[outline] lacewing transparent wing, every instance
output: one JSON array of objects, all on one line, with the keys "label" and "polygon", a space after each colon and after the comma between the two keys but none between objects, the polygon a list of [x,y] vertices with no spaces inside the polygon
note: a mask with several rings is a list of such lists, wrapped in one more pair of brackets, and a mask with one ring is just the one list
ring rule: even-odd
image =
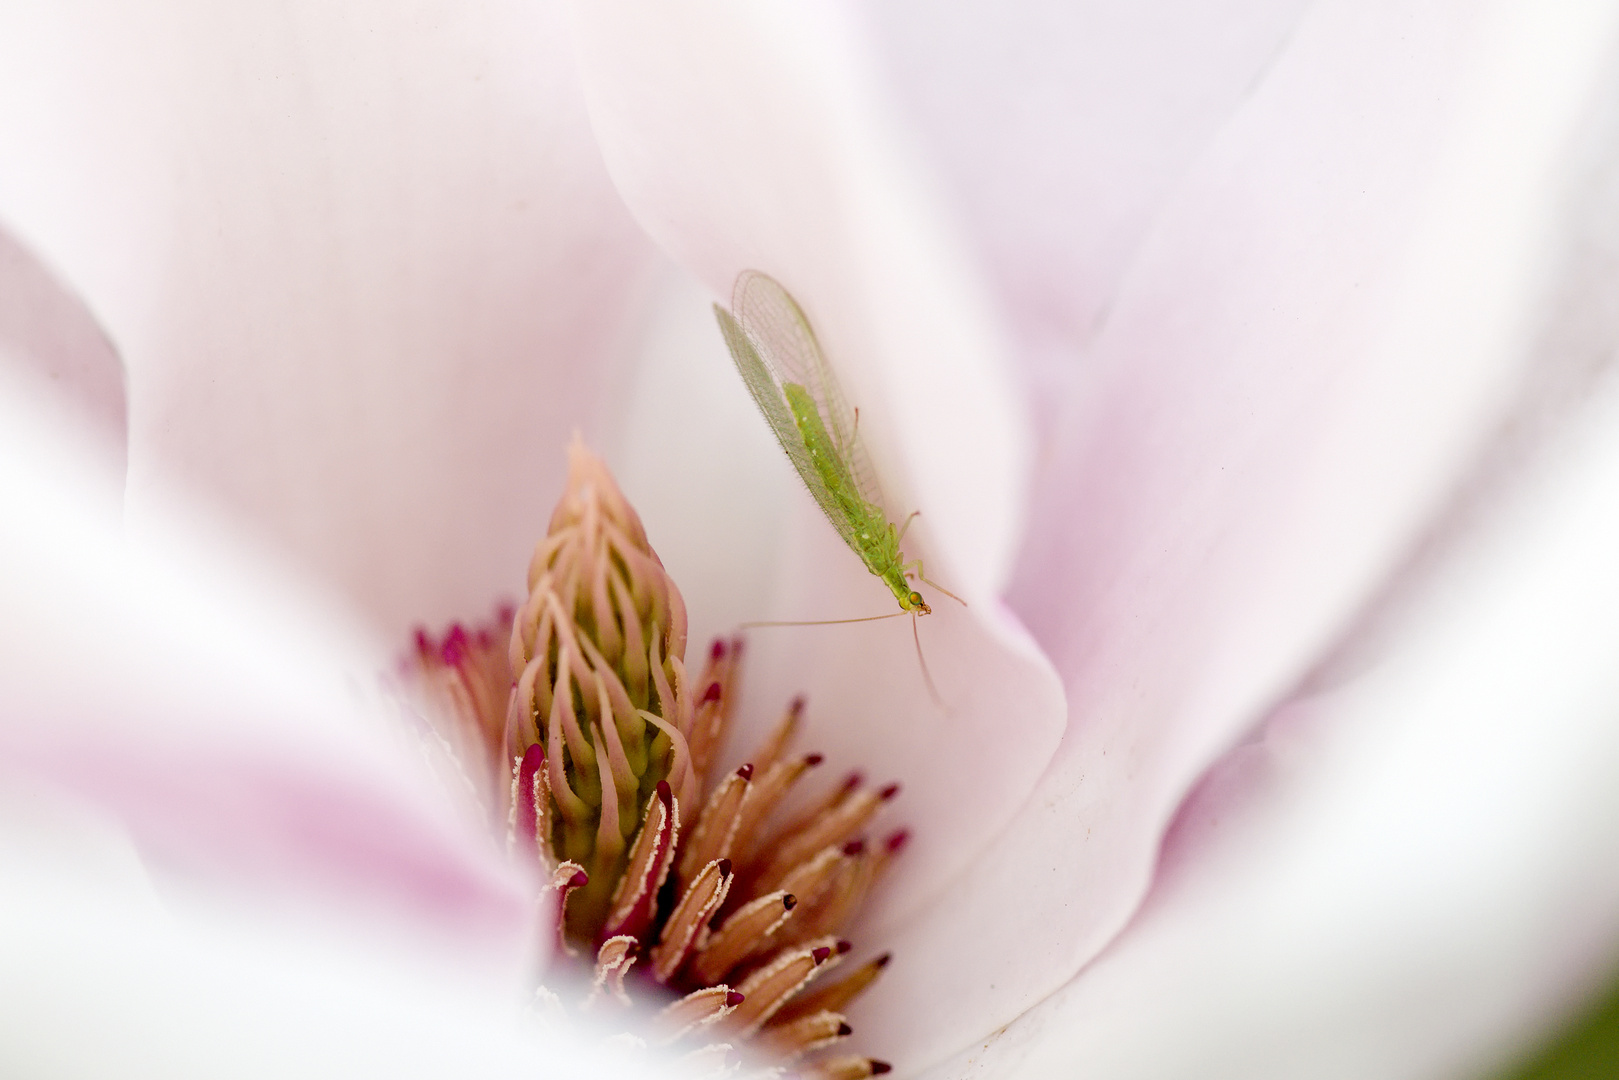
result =
[{"label": "lacewing transparent wing", "polygon": [[[935,702],[943,705],[923,657],[915,619],[932,611],[910,582],[913,575],[924,581],[921,560],[907,561],[899,546],[905,529],[891,522],[871,465],[858,439],[857,414],[848,403],[802,309],[779,283],[764,273],[745,270],[735,283],[731,312],[715,304],[715,311],[725,340],[745,384],[809,492],[842,539],[891,590],[901,610],[889,616],[822,621],[832,623],[868,621],[910,613],[922,676]],[[929,581],[931,585],[960,602],[960,598]],[[752,625],[813,625],[802,623],[765,623]]]},{"label": "lacewing transparent wing", "polygon": [[[886,508],[876,476],[859,441],[855,417],[803,311],[787,291],[771,277],[756,271],[743,271],[733,290],[733,313],[715,306],[725,340],[747,387],[807,488],[840,536],[869,564],[874,535],[861,536],[861,528],[875,512],[887,523]],[[813,424],[809,439],[794,416],[787,388],[800,387],[819,414],[827,439],[816,446]],[[838,467],[830,472],[816,465],[813,451],[818,448],[832,453]],[[852,503],[864,502],[866,513]]]},{"label": "lacewing transparent wing", "polygon": [[805,314],[788,292],[775,279],[754,270],[741,273],[733,289],[733,309],[744,328],[763,346],[761,356],[778,388],[786,381],[805,386],[824,419],[841,460],[854,479],[859,493],[868,503],[887,508],[874,471],[858,437],[856,413],[849,404]]}]

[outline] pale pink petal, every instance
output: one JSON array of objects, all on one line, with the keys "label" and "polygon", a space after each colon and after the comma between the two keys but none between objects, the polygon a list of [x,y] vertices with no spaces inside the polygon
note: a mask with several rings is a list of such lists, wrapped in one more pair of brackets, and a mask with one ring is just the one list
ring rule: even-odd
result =
[{"label": "pale pink petal", "polygon": [[548,1031],[543,1040],[526,1036],[517,1011],[523,1002],[506,987],[448,975],[442,965],[427,971],[407,953],[381,954],[346,936],[322,934],[293,922],[175,904],[165,890],[154,890],[121,832],[103,817],[9,777],[0,789],[0,973],[0,1005],[7,1018],[3,1058],[8,1075],[83,1076],[397,1078],[668,1075],[652,1061],[613,1055],[592,1031]]},{"label": "pale pink petal", "polygon": [[[1562,242],[1554,216],[1606,29],[1601,17],[1331,4],[1317,8],[1167,209],[1132,270],[1076,388],[1064,440],[1037,490],[1030,545],[1011,598],[1065,676],[1071,707],[1069,734],[1033,799],[971,879],[912,926],[866,1017],[915,1060],[1012,1018],[1066,980],[1121,928],[1147,886],[1162,829],[1196,777],[1300,678],[1406,549],[1498,417],[1524,370],[1543,265]],[[953,942],[943,955],[922,944]]]},{"label": "pale pink petal", "polygon": [[857,6],[873,29],[885,76],[940,172],[1007,312],[1042,420],[1079,368],[1079,356],[1103,320],[1127,270],[1163,206],[1279,54],[1308,4],[1298,0],[1246,0],[1213,4],[1160,0],[1073,0],[932,4],[922,0],[885,0]]},{"label": "pale pink petal", "polygon": [[83,301],[54,276],[13,237],[0,228],[0,365],[25,369],[56,390],[62,398],[106,444],[113,471],[122,472],[126,453],[127,409],[121,361]]},{"label": "pale pink petal", "polygon": [[343,932],[419,950],[505,983],[523,973],[538,924],[530,904],[531,885],[508,868],[481,821],[428,773],[420,743],[375,686],[388,658],[289,576],[198,542],[166,549],[130,545],[120,536],[116,481],[47,396],[13,372],[3,372],[0,397],[0,500],[13,511],[0,518],[0,605],[7,613],[0,658],[5,697],[0,723],[0,759],[10,780],[62,792],[119,824],[165,886],[243,909],[346,928]]},{"label": "pale pink petal", "polygon": [[125,5],[72,0],[10,7],[0,14],[0,219],[86,299],[130,369],[130,524],[137,530],[163,528],[176,484],[223,505],[265,543],[298,561],[392,635],[414,622],[473,615],[513,589],[563,475],[563,450],[575,427],[597,437],[611,433],[614,368],[651,253],[602,174],[576,90],[566,32],[549,5],[497,0],[412,5],[295,3]]},{"label": "pale pink petal", "polygon": [[[935,1076],[1012,1076],[1321,1078],[1494,1076],[1609,977],[1619,953],[1619,724],[1619,417],[1612,348],[1619,335],[1610,302],[1564,312],[1537,351],[1566,374],[1600,355],[1603,380],[1528,460],[1505,460],[1454,517],[1464,529],[1439,538],[1404,579],[1399,600],[1270,718],[1262,738],[1227,755],[1177,818],[1154,890],[1131,926],[1069,985],[998,1035],[936,1070]],[[1577,297],[1614,270],[1612,153],[1595,192],[1605,219],[1589,221],[1597,231],[1566,288]],[[1514,426],[1541,426],[1534,409],[1521,411]],[[1611,114],[1600,127],[1613,146]]]},{"label": "pale pink petal", "polygon": [[[1026,453],[1026,425],[1007,386],[991,322],[964,262],[892,137],[841,24],[819,5],[623,3],[577,4],[581,67],[593,121],[614,181],[641,224],[718,299],[727,301],[736,273],[751,266],[778,276],[804,305],[841,375],[895,510],[924,509],[906,542],[907,554],[926,557],[928,574],[968,599],[967,611],[941,596],[919,632],[947,708],[929,703],[906,622],[754,632],[743,707],[754,731],[771,721],[794,692],[809,693],[809,740],[838,766],[861,765],[874,782],[899,779],[906,789],[889,820],[915,825],[916,847],[886,900],[890,921],[914,910],[994,836],[1042,770],[1062,724],[1062,702],[1047,664],[997,598],[1019,532]],[[825,524],[758,422],[733,452],[776,459],[774,486],[790,493],[773,595],[759,597],[748,618],[826,619],[895,612],[894,600]],[[690,424],[734,415],[735,389],[692,411]],[[717,329],[700,364],[728,364]],[[688,594],[694,612],[708,599]],[[726,550],[725,533],[708,541]]]}]

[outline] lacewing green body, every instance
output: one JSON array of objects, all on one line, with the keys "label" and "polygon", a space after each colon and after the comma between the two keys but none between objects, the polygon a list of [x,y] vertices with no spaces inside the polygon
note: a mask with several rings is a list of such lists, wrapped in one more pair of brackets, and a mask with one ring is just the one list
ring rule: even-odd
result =
[{"label": "lacewing green body", "polygon": [[910,570],[921,572],[920,559],[907,563],[900,547],[904,529],[890,519],[872,468],[858,440],[857,413],[849,407],[803,310],[779,283],[763,273],[747,270],[740,275],[733,290],[732,311],[714,305],[724,339],[744,381],[790,461],[832,526],[869,569],[889,587],[904,612],[925,615],[932,610],[910,583]]}]

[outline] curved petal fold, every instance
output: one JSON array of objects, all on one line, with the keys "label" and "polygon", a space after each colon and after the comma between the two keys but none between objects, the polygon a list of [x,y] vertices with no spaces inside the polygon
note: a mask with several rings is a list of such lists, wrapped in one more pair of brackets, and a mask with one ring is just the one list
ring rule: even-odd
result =
[{"label": "curved petal fold", "polygon": [[470,617],[511,589],[563,475],[563,447],[579,426],[600,437],[612,428],[611,395],[653,250],[623,210],[602,170],[578,96],[566,31],[552,5],[504,1],[332,7],[318,3],[123,5],[76,0],[7,7],[0,22],[0,219],[83,297],[128,365],[131,529],[162,529],[176,501],[205,497],[360,609],[385,633],[403,635],[416,622]]},{"label": "curved petal fold", "polygon": [[428,772],[399,715],[373,688],[387,657],[292,578],[197,541],[170,548],[126,541],[118,521],[117,486],[94,451],[71,438],[72,423],[47,396],[9,374],[0,393],[0,497],[11,508],[0,529],[7,574],[0,576],[6,618],[0,750],[11,781],[59,793],[121,829],[162,887],[207,903],[335,928],[390,948],[412,949],[504,983],[521,972],[535,927],[525,883],[512,875],[477,821]]},{"label": "curved petal fold", "polygon": [[1081,975],[992,1040],[935,1071],[960,1076],[970,1055],[975,1077],[1084,1074],[1108,1078],[1184,1075],[1272,1077],[1495,1075],[1607,977],[1619,955],[1619,875],[1612,854],[1619,839],[1619,668],[1619,384],[1610,361],[1619,330],[1610,313],[1604,323],[1608,372],[1585,403],[1489,486],[1405,584],[1399,603],[1355,637],[1343,655],[1271,714],[1261,737],[1225,756],[1183,807],[1166,842],[1159,878],[1136,920]]},{"label": "curved petal fold", "polygon": [[[910,1032],[906,1050],[924,1056],[962,1031],[1005,1023],[1063,983],[1120,930],[1147,889],[1164,827],[1198,776],[1304,676],[1413,544],[1500,420],[1534,360],[1530,344],[1564,236],[1560,215],[1611,29],[1607,10],[1327,4],[1316,7],[1163,212],[1133,265],[1069,399],[1051,464],[1036,481],[1029,544],[1009,599],[1064,676],[1072,715],[1064,743],[1028,805],[961,890],[979,899],[930,909],[897,944],[900,958],[870,1000],[868,1022]],[[949,958],[921,964],[907,940],[956,942]],[[942,985],[961,986],[929,1011],[907,1005]],[[1014,897],[1016,916],[995,920],[999,896]],[[952,970],[993,973],[969,983]]]},{"label": "curved petal fold", "polygon": [[[984,302],[906,159],[895,150],[872,91],[828,10],[811,5],[702,4],[674,9],[648,2],[584,3],[574,8],[587,101],[608,168],[632,213],[678,262],[727,303],[735,275],[751,267],[778,277],[804,307],[860,416],[860,433],[875,459],[896,523],[913,505],[925,511],[906,536],[906,554],[925,558],[927,574],[968,599],[966,611],[942,596],[917,630],[945,705],[931,705],[909,630],[902,622],[758,631],[752,635],[745,713],[761,730],[799,690],[810,697],[808,736],[834,765],[864,767],[872,781],[900,780],[906,792],[891,813],[914,827],[915,844],[875,920],[879,927],[913,911],[993,837],[1042,770],[1064,720],[1061,697],[1046,661],[996,599],[1017,534],[1026,459],[1024,431]],[[773,602],[755,607],[751,618],[835,619],[894,611],[892,598],[828,528],[775,448],[748,435],[737,451],[777,458],[773,484],[794,490]],[[729,366],[717,328],[712,335],[711,362]]]},{"label": "curved petal fold", "polygon": [[1090,0],[1084,3],[978,1],[941,6],[922,0],[884,0],[858,6],[871,28],[882,70],[957,207],[1008,318],[1042,430],[1071,380],[1146,236],[1187,175],[1259,83],[1310,5],[1302,0],[1239,0],[1214,6],[1180,0]]}]

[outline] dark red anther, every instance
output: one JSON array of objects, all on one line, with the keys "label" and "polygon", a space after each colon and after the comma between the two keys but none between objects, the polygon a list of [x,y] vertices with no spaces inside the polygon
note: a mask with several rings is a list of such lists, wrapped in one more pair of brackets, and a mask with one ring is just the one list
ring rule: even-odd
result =
[{"label": "dark red anther", "polygon": [[736,775],[745,781],[751,781],[754,770],[752,763],[745,763],[736,770]]},{"label": "dark red anther", "polygon": [[487,650],[491,648],[493,643],[493,639],[488,629],[479,629],[476,635],[476,643],[479,649]]},{"label": "dark red anther", "polygon": [[844,844],[842,848],[842,853],[846,856],[858,856],[864,851],[865,843],[862,839],[855,839]]},{"label": "dark red anther", "polygon": [[784,895],[783,900],[784,909],[791,912],[796,906],[798,901],[795,895],[790,893]]},{"label": "dark red anther", "polygon": [[732,638],[729,647],[734,661],[740,660],[744,647],[744,640],[740,635]]},{"label": "dark red anther", "polygon": [[669,784],[666,780],[661,780],[657,783],[655,791],[657,796],[666,808],[672,806],[672,791]]},{"label": "dark red anther", "polygon": [[823,963],[831,956],[832,952],[831,948],[823,946],[812,950],[812,958],[816,966],[818,966]]},{"label": "dark red anther", "polygon": [[908,842],[911,835],[909,829],[901,829],[890,835],[884,843],[889,854],[897,854]]},{"label": "dark red anther", "polygon": [[415,649],[420,657],[425,658],[431,655],[434,650],[432,639],[425,628],[418,626],[414,632]]},{"label": "dark red anther", "polygon": [[721,685],[717,680],[709,684],[705,690],[700,700],[699,704],[705,704],[719,700],[722,693]]},{"label": "dark red anther", "polygon": [[791,701],[789,705],[790,712],[796,717],[802,713],[806,705],[806,699],[804,695],[797,695]]},{"label": "dark red anther", "polygon": [[502,630],[508,630],[516,618],[516,606],[508,600],[501,603],[497,609],[496,619],[499,626]]},{"label": "dark red anther", "polygon": [[730,859],[727,858],[719,860],[718,868],[719,873],[722,879],[727,877],[732,873],[733,865]]},{"label": "dark red anther", "polygon": [[869,1067],[873,1075],[880,1075],[888,1073],[892,1070],[892,1066],[888,1063],[880,1060],[872,1059],[868,1059]]},{"label": "dark red anther", "polygon": [[734,1008],[742,1003],[745,999],[745,995],[735,990],[729,990],[726,995],[725,1002],[727,1007]]},{"label": "dark red anther", "polygon": [[716,638],[711,646],[710,654],[712,661],[718,661],[724,658],[726,651],[726,646],[723,639]]},{"label": "dark red anther", "polygon": [[804,758],[804,764],[808,767],[815,767],[821,764],[824,760],[823,754],[818,753],[811,753]]},{"label": "dark red anther", "polygon": [[853,1028],[846,1022],[841,1022],[837,1032],[838,1037],[846,1037],[852,1034]]},{"label": "dark red anther", "polygon": [[887,785],[878,791],[879,797],[884,801],[888,801],[892,799],[899,793],[901,786],[898,782],[894,782]]},{"label": "dark red anther", "polygon": [[574,889],[583,888],[589,883],[589,875],[584,870],[579,870],[574,873],[569,881],[569,886]]},{"label": "dark red anther", "polygon": [[839,956],[846,955],[852,948],[852,944],[849,940],[839,939],[836,943],[836,951]]},{"label": "dark red anther", "polygon": [[872,961],[873,965],[879,969],[885,968],[892,961],[892,953],[883,953]]}]

